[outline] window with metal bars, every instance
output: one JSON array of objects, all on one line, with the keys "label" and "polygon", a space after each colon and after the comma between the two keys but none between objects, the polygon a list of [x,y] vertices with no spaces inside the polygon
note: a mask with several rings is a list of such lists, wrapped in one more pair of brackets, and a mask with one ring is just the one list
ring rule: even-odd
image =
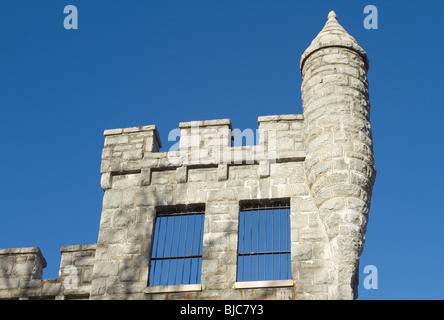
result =
[{"label": "window with metal bars", "polygon": [[198,284],[201,280],[202,248],[204,220],[204,205],[194,206],[178,206],[158,208],[155,222],[151,257],[150,274],[148,282],[148,286],[163,286],[185,284]]},{"label": "window with metal bars", "polygon": [[238,248],[237,281],[251,281],[280,280],[291,279],[290,222],[290,203],[288,199],[272,201],[241,204],[239,219],[239,229]]}]

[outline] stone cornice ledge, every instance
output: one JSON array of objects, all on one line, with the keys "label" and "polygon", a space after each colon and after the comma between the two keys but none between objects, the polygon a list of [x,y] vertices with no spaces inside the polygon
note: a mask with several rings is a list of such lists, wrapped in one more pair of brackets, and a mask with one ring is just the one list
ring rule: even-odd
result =
[{"label": "stone cornice ledge", "polygon": [[293,286],[294,283],[292,279],[288,280],[276,280],[254,281],[249,281],[235,282],[234,287],[234,289],[248,289],[263,288],[284,287],[289,287]]},{"label": "stone cornice ledge", "polygon": [[201,284],[190,284],[186,285],[178,285],[162,286],[158,286],[148,287],[145,289],[145,293],[149,294],[156,293],[164,293],[185,292],[194,292],[203,290]]}]

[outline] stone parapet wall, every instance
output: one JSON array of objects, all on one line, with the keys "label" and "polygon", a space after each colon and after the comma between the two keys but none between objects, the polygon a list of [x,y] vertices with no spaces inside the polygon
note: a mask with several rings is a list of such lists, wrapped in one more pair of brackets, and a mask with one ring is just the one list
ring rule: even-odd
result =
[{"label": "stone parapet wall", "polygon": [[[177,299],[182,298],[205,299],[224,298],[228,299],[279,298],[293,299],[294,293],[293,281],[266,288],[259,284],[253,284],[249,287],[236,286],[239,202],[286,198],[295,200],[310,196],[305,184],[304,161],[305,155],[302,138],[303,119],[301,115],[262,116],[258,120],[260,136],[259,145],[232,147],[230,141],[233,134],[229,119],[203,121],[180,124],[180,146],[178,151],[144,153],[143,159],[128,161],[121,156],[113,158],[113,166],[117,169],[102,171],[102,177],[106,176],[104,200],[91,293],[93,298]],[[157,207],[189,204],[205,204],[205,222],[204,229],[201,286],[181,286],[177,288],[147,288],[154,222]],[[313,241],[303,232],[303,242]],[[290,220],[299,213],[295,209]],[[297,245],[299,240],[294,238],[292,244]],[[130,145],[134,145],[130,139],[124,139]],[[303,211],[309,206],[303,201]],[[198,156],[192,154],[196,151],[202,152]],[[104,159],[105,167],[109,160]],[[296,225],[294,232],[301,226]]]},{"label": "stone parapet wall", "polygon": [[94,262],[95,245],[74,245],[60,248],[62,254],[59,277],[55,279],[42,279],[43,270],[46,266],[46,261],[38,247],[25,248],[5,249],[0,249],[0,299],[43,299],[52,300],[56,299],[60,300],[69,299],[85,299],[89,298],[92,269]]}]

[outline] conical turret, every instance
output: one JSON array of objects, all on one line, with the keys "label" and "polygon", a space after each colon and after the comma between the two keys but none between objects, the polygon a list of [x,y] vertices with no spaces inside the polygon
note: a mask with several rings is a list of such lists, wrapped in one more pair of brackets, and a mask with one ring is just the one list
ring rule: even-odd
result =
[{"label": "conical turret", "polygon": [[324,27],[312,42],[310,46],[306,49],[301,58],[300,63],[300,67],[301,71],[305,62],[309,55],[318,50],[322,48],[333,47],[341,47],[348,48],[354,51],[360,55],[368,70],[369,64],[368,59],[365,51],[360,47],[355,39],[338,23],[336,14],[333,10],[328,15],[328,19]]},{"label": "conical turret", "polygon": [[339,299],[351,299],[357,296],[358,267],[359,259],[364,243],[371,195],[376,173],[374,166],[372,136],[369,118],[370,106],[367,81],[368,61],[366,53],[338,22],[335,12],[331,11],[324,27],[302,56],[300,65],[303,78],[302,88],[302,97],[304,116],[304,141],[306,152],[305,166],[308,186],[329,241],[333,272],[330,289],[331,295]]}]

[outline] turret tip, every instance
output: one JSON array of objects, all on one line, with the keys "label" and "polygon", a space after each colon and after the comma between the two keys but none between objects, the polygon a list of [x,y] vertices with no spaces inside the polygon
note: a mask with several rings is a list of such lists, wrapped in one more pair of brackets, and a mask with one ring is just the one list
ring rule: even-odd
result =
[{"label": "turret tip", "polygon": [[333,10],[329,12],[328,16],[328,20],[337,20],[337,18],[336,14]]}]

